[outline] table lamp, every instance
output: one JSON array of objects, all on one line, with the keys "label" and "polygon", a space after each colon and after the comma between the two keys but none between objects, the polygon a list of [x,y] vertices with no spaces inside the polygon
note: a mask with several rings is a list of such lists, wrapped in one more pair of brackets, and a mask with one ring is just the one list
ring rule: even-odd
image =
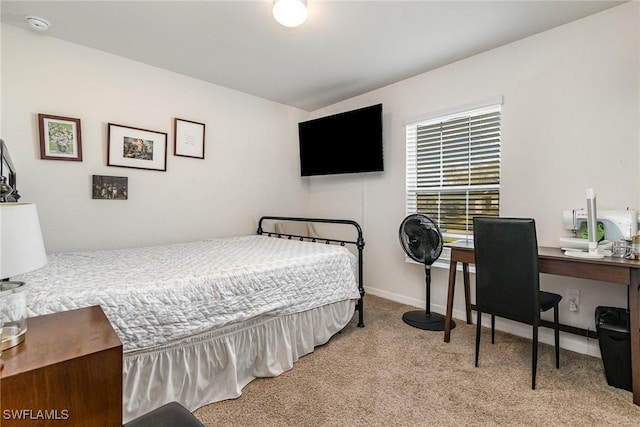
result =
[{"label": "table lamp", "polygon": [[27,329],[26,314],[26,284],[21,281],[11,281],[12,277],[27,273],[46,265],[47,259],[41,232],[36,205],[31,203],[18,203],[9,202],[0,204],[0,315],[4,324],[0,344],[0,351],[13,347],[24,341]]}]

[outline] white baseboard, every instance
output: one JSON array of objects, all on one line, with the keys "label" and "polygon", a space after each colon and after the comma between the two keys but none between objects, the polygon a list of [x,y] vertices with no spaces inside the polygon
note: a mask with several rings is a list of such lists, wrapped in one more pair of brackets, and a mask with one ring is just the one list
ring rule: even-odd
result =
[{"label": "white baseboard", "polygon": [[[583,337],[573,334],[561,332],[560,337],[560,347],[564,349],[600,358],[601,356],[598,341],[587,337]],[[425,302],[414,298],[410,298],[405,296],[370,287],[365,287],[365,292],[369,294],[411,306],[424,309]],[[498,318],[496,318],[496,329],[514,335],[531,339],[531,327],[520,323]],[[551,345],[554,345],[554,338],[552,329],[542,327],[539,330],[539,342]],[[454,309],[453,314],[453,318],[460,321],[466,322],[466,316],[465,311]],[[446,307],[442,305],[432,303],[431,310],[437,313],[446,314]],[[483,324],[490,325],[490,318],[488,315],[486,319],[483,316]],[[476,313],[472,312],[472,322],[476,324]],[[366,315],[366,305],[365,307],[365,317]]]}]

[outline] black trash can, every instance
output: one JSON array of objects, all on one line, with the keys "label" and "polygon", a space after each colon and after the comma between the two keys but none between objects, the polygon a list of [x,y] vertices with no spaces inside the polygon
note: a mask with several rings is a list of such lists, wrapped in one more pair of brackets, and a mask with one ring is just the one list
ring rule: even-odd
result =
[{"label": "black trash can", "polygon": [[606,378],[609,385],[632,392],[631,358],[629,311],[626,309],[614,307],[598,306],[595,312],[595,318],[596,328],[602,359],[604,366]]}]

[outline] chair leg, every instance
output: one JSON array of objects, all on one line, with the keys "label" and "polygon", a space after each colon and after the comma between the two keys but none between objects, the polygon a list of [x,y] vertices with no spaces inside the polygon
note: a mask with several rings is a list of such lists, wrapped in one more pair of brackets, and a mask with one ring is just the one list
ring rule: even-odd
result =
[{"label": "chair leg", "polygon": [[560,348],[559,345],[559,320],[558,305],[557,303],[554,307],[554,324],[555,346],[556,367],[558,370],[560,366],[559,359]]},{"label": "chair leg", "polygon": [[537,363],[538,338],[538,326],[533,324],[532,354],[532,389],[535,390],[536,385]]},{"label": "chair leg", "polygon": [[495,315],[492,314],[491,317],[491,338],[492,344],[495,344]]},{"label": "chair leg", "polygon": [[479,355],[480,344],[481,332],[481,325],[482,313],[479,311],[477,311],[477,317],[476,338],[475,359],[475,367],[478,367]]}]

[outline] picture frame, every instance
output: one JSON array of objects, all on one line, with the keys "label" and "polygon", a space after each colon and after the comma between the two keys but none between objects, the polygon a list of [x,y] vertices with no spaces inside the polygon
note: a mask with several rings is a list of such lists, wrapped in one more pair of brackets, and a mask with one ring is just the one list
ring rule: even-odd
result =
[{"label": "picture frame", "polygon": [[128,200],[128,177],[97,175],[92,175],[92,199],[117,200]]},{"label": "picture frame", "polygon": [[39,113],[38,116],[40,149],[41,159],[48,160],[82,161],[82,147],[81,124],[80,119]]},{"label": "picture frame", "polygon": [[140,169],[162,171],[166,171],[167,151],[167,133],[116,124],[112,123],[108,123],[108,147],[107,166],[113,166]]},{"label": "picture frame", "polygon": [[205,124],[185,119],[175,118],[174,121],[174,155],[178,156],[204,159]]}]

